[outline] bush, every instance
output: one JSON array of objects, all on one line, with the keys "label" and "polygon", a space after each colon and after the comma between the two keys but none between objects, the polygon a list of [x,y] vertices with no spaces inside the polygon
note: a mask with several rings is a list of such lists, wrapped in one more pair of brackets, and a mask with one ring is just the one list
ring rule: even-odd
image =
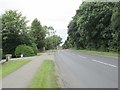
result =
[{"label": "bush", "polygon": [[0,58],[2,58],[2,49],[0,47]]},{"label": "bush", "polygon": [[31,46],[33,49],[35,55],[37,55],[38,51],[38,49],[35,43],[32,43],[32,46]]},{"label": "bush", "polygon": [[16,57],[20,57],[20,56],[22,53],[24,57],[30,56],[34,56],[35,54],[33,49],[32,48],[32,47],[25,45],[20,45],[16,47],[15,52]]}]

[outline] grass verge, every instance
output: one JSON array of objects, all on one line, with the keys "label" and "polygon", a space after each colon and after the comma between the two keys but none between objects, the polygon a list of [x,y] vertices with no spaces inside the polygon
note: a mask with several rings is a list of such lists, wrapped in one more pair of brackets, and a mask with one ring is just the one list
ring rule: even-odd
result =
[{"label": "grass verge", "polygon": [[55,72],[55,66],[53,61],[51,60],[45,60],[42,64],[40,68],[38,70],[30,85],[29,88],[58,88],[57,78]]},{"label": "grass verge", "polygon": [[2,76],[2,78],[6,76],[19,68],[30,61],[31,60],[13,60],[15,61],[11,61],[5,62],[0,65],[0,69],[1,73],[0,74],[0,79]]},{"label": "grass verge", "polygon": [[82,52],[95,54],[100,55],[109,56],[118,57],[118,53],[112,52],[105,52],[99,51],[87,50],[80,50],[70,49],[72,50]]}]

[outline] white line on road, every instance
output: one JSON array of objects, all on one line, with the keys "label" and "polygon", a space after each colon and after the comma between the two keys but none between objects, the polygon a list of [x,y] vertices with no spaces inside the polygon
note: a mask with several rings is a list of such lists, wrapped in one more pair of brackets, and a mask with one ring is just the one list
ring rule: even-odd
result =
[{"label": "white line on road", "polygon": [[105,65],[106,65],[114,67],[118,67],[117,66],[110,64],[103,62],[96,60],[91,60]]}]

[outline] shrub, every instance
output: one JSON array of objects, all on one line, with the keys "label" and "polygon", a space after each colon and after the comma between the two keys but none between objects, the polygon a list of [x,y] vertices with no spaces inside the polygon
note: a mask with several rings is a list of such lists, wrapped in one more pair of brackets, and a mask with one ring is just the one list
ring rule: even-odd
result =
[{"label": "shrub", "polygon": [[33,49],[35,55],[37,55],[38,51],[38,49],[35,43],[32,43],[32,46],[31,46]]},{"label": "shrub", "polygon": [[30,56],[34,56],[35,54],[33,49],[32,48],[32,47],[25,45],[20,45],[16,47],[15,52],[16,57],[19,57],[22,53],[24,57]]},{"label": "shrub", "polygon": [[2,58],[2,49],[0,47],[0,58]]}]

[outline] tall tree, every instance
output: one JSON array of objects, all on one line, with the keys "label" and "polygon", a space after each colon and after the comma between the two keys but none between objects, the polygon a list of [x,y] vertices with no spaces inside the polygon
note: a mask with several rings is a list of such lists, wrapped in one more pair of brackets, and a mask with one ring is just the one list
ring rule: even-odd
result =
[{"label": "tall tree", "polygon": [[[3,54],[5,54],[9,53],[14,55],[15,53],[15,49],[18,45],[23,44],[31,44],[30,38],[29,40],[26,34],[27,34],[27,28],[26,24],[28,21],[27,22],[26,17],[22,16],[23,15],[19,12],[11,10],[7,11],[2,15],[2,42]],[[27,37],[27,41],[25,40]]]},{"label": "tall tree", "polygon": [[113,14],[111,20],[111,24],[113,32],[112,34],[113,40],[110,44],[111,47],[109,48],[111,48],[115,51],[118,51],[118,49],[120,53],[120,45],[119,47],[120,43],[120,2],[119,2],[117,3],[116,4],[113,10]]},{"label": "tall tree", "polygon": [[2,58],[2,34],[1,30],[2,28],[1,24],[2,20],[2,17],[0,15],[0,58]]},{"label": "tall tree", "polygon": [[31,29],[30,33],[31,35],[34,39],[37,46],[39,50],[42,50],[45,44],[44,40],[45,42],[45,35],[46,31],[45,30],[42,26],[40,22],[37,18],[35,18],[32,23],[31,25]]},{"label": "tall tree", "polygon": [[54,36],[47,37],[45,41],[45,47],[47,50],[52,49],[57,49],[57,48],[62,42],[62,38],[61,37],[57,35],[52,35]]},{"label": "tall tree", "polygon": [[108,51],[116,51],[118,46],[117,47],[117,43],[116,43],[119,35],[118,34],[120,28],[118,27],[120,26],[119,23],[119,2],[115,3],[117,2],[83,2],[80,6],[78,10],[76,12],[75,16],[74,16],[72,21],[69,23],[68,28],[68,36],[70,39],[71,40],[67,39],[68,41],[64,43],[70,44],[70,43],[75,47],[79,49],[84,49]]}]

